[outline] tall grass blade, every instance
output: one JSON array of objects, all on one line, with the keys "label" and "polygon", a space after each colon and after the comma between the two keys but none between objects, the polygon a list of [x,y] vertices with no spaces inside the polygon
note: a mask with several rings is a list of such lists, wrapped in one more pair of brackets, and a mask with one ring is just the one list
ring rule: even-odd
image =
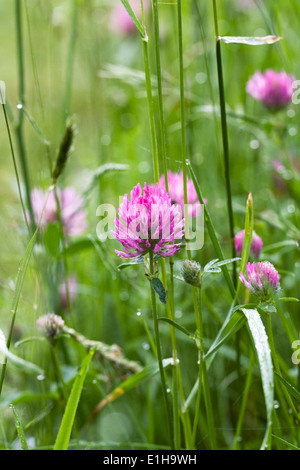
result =
[{"label": "tall grass blade", "polygon": [[76,413],[82,391],[85,379],[92,359],[96,348],[93,348],[87,355],[84,359],[81,366],[80,370],[76,378],[71,391],[67,404],[55,443],[54,450],[67,450],[69,443]]}]

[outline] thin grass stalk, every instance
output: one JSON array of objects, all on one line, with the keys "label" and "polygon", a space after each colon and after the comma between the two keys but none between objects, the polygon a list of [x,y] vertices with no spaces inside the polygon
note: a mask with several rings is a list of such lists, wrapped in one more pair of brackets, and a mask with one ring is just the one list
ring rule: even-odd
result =
[{"label": "thin grass stalk", "polygon": [[[216,0],[213,0],[213,6],[216,41],[216,54],[218,74],[219,95],[220,101],[221,122],[223,145],[225,180],[227,199],[227,204],[229,220],[230,239],[232,250],[232,258],[236,257],[234,226],[234,219],[232,203],[232,195],[230,175],[230,163],[229,144],[227,123],[226,106],[223,72],[221,49],[221,43],[219,35]],[[233,264],[233,279],[235,288],[237,284],[236,265],[235,261]]]},{"label": "thin grass stalk", "polygon": [[74,64],[76,44],[77,32],[78,3],[78,0],[70,0],[71,8],[71,28],[67,56],[66,65],[66,76],[64,97],[63,108],[63,126],[65,126],[66,120],[70,114],[70,110],[72,93],[72,87],[74,72]]},{"label": "thin grass stalk", "polygon": [[211,395],[208,380],[206,364],[204,358],[204,336],[202,312],[202,299],[201,286],[198,288],[193,288],[193,297],[194,309],[196,313],[196,324],[199,337],[198,336],[199,344],[199,375],[196,405],[196,409],[193,432],[193,437],[195,437],[198,423],[198,419],[200,411],[201,388],[203,387],[203,392],[206,410],[207,418],[209,439],[212,449],[216,449],[216,436],[212,404]]},{"label": "thin grass stalk", "polygon": [[[153,320],[155,336],[157,356],[160,374],[163,395],[167,417],[168,423],[168,428],[170,432],[172,447],[174,447],[173,431],[172,426],[172,418],[167,391],[164,368],[163,369],[162,353],[160,337],[158,321],[157,307],[156,302],[156,294],[150,283],[152,310]],[[149,254],[150,268],[150,276],[152,277],[154,274],[154,268],[153,253],[151,250]]]},{"label": "thin grass stalk", "polygon": [[[145,36],[143,39],[143,45],[145,74],[147,93],[148,108],[151,134],[154,174],[155,182],[159,182],[160,175],[158,153],[158,145],[155,124],[153,105],[153,99],[149,61],[148,44],[148,38],[145,27],[144,20],[143,0],[141,0],[142,17],[142,21],[145,32]],[[154,29],[158,88],[159,104],[159,117],[162,147],[162,156],[166,190],[168,191],[167,165],[166,160],[166,147],[165,130],[163,106],[162,91],[161,67],[160,62],[159,37],[159,24],[157,2],[154,0],[153,5]],[[172,375],[173,393],[172,391],[173,403],[174,449],[180,448],[180,427],[178,407],[178,374],[180,374],[177,355],[177,351],[175,331],[171,325],[170,331],[174,363],[172,370]],[[174,299],[173,276],[173,259],[170,259],[170,280],[171,287],[169,292],[170,304],[167,299],[167,309],[169,317],[174,321]],[[167,285],[167,280],[165,264],[165,260],[162,258],[161,262],[164,284]]]},{"label": "thin grass stalk", "polygon": [[158,0],[152,0],[153,19],[154,27],[155,52],[156,64],[156,68],[158,87],[158,95],[159,123],[161,139],[161,154],[165,179],[166,189],[168,192],[167,164],[167,152],[166,135],[164,113],[163,103],[162,84],[161,62],[160,57],[160,46],[159,27]]},{"label": "thin grass stalk", "polygon": [[[17,310],[21,293],[21,289],[23,282],[22,274],[26,271],[29,262],[30,256],[34,246],[39,228],[43,217],[45,208],[47,204],[49,196],[51,192],[54,188],[53,184],[48,190],[48,193],[46,198],[40,218],[35,231],[31,238],[26,251],[29,250],[26,260],[25,266],[19,266],[19,275],[17,276],[21,276],[20,286],[18,285],[19,277],[17,278],[16,295],[16,299],[13,300],[12,317],[10,325],[9,332],[6,345],[8,350],[9,350],[11,342],[16,318]],[[0,398],[4,382],[6,372],[7,362],[7,358],[5,358],[5,361],[2,367],[0,379]]]},{"label": "thin grass stalk", "polygon": [[31,196],[30,180],[29,175],[26,151],[23,130],[23,121],[24,116],[23,107],[25,104],[25,80],[24,57],[23,45],[24,41],[23,37],[22,16],[22,0],[15,0],[16,35],[17,47],[18,71],[18,78],[19,82],[18,87],[19,100],[18,111],[18,117],[15,129],[20,161],[22,169],[26,196],[26,201],[30,217],[30,223],[32,234],[35,229],[35,223],[32,205]]},{"label": "thin grass stalk", "polygon": [[240,407],[236,431],[232,447],[232,450],[236,450],[239,442],[241,438],[241,429],[245,413],[249,390],[251,383],[253,375],[254,363],[254,354],[252,348],[250,351],[249,365],[246,378],[243,394],[242,401]]},{"label": "thin grass stalk", "polygon": [[6,107],[3,100],[2,99],[2,104],[5,121],[8,135],[10,148],[12,157],[15,174],[16,178],[19,196],[22,210],[24,219],[29,233],[30,235],[30,228],[26,212],[26,209],[22,194],[20,180],[14,149],[9,124],[7,116]]},{"label": "thin grass stalk", "polygon": [[[291,417],[288,412],[285,405],[284,400],[285,399],[292,412],[297,425],[299,426],[299,421],[300,417],[299,413],[296,408],[293,401],[285,387],[279,381],[279,386],[277,390],[281,401],[281,404],[285,411],[288,421],[289,421]],[[269,342],[274,368],[278,375],[282,376],[282,375],[277,355],[276,350],[273,333],[271,314],[267,312],[266,316]]]}]

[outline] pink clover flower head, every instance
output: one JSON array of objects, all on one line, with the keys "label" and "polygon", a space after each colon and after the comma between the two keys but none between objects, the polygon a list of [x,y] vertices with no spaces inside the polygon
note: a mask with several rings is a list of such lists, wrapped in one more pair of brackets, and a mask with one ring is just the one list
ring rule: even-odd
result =
[{"label": "pink clover flower head", "polygon": [[[170,195],[172,204],[178,204],[184,214],[184,190],[183,173],[182,169],[180,173],[174,173],[170,171],[167,172],[168,182],[168,192]],[[201,209],[201,205],[198,198],[192,179],[187,179],[187,202],[189,206],[188,209],[188,216],[192,218],[196,217],[199,213]],[[166,189],[165,178],[163,174],[160,178],[159,183],[162,188]],[[208,201],[204,200],[205,204]]]},{"label": "pink clover flower head", "polygon": [[255,99],[261,102],[267,109],[274,111],[280,110],[290,104],[293,95],[294,89],[293,87],[294,77],[283,71],[279,72],[269,69],[268,68],[264,73],[256,72],[248,81],[246,87],[247,92]]},{"label": "pink clover flower head", "polygon": [[131,190],[130,197],[126,193],[118,211],[119,218],[115,218],[116,231],[112,232],[113,236],[123,245],[124,252],[116,250],[116,252],[122,259],[141,257],[151,251],[156,255],[164,257],[169,257],[180,251],[181,245],[181,240],[184,234],[184,221],[181,210],[178,206],[172,204],[171,198],[164,188],[158,184],[149,186],[145,183],[143,190],[139,183]]},{"label": "pink clover flower head", "polygon": [[[255,231],[252,232],[251,249],[251,254],[257,258],[259,258],[262,249],[263,243],[262,238],[257,235]],[[240,232],[236,234],[235,239],[235,244],[236,252],[237,256],[241,256],[242,252],[245,234],[245,230],[241,230]]]},{"label": "pink clover flower head", "polygon": [[[75,189],[71,187],[68,187],[63,190],[57,189],[57,195],[61,212],[61,216],[63,224],[63,230],[66,235],[80,235],[87,229],[86,212],[83,208],[83,200],[77,193]],[[31,194],[31,198],[35,223],[38,224],[42,215],[41,224],[41,229],[45,228],[46,226],[59,220],[58,215],[56,198],[53,190],[50,194],[42,217],[43,208],[46,202],[47,197],[47,193],[38,188],[34,188]]]},{"label": "pink clover flower head", "polygon": [[239,278],[242,283],[255,295],[263,299],[269,299],[272,295],[277,293],[280,288],[280,278],[278,273],[274,266],[269,262],[256,262],[252,263],[248,263],[246,267],[247,275],[248,279],[247,280],[241,271]]},{"label": "pink clover flower head", "polygon": [[[122,3],[118,0],[117,4],[113,8],[111,13],[110,18],[111,29],[115,31],[115,32],[119,32],[125,35],[134,33],[137,29],[129,14]],[[138,19],[141,19],[141,0],[131,0],[130,3],[131,7]],[[144,0],[144,11],[146,12],[149,8],[149,4],[148,0]]]}]

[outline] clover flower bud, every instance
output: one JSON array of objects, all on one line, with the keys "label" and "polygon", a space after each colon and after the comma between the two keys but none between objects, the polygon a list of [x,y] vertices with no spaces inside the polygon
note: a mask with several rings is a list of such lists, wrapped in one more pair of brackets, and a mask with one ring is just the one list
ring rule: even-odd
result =
[{"label": "clover flower bud", "polygon": [[51,340],[55,338],[60,334],[62,333],[64,326],[64,320],[60,316],[53,313],[48,313],[38,318],[36,322],[36,325],[39,331],[46,337]]},{"label": "clover flower bud", "polygon": [[182,266],[182,275],[185,281],[186,282],[191,285],[196,287],[200,287],[201,285],[201,268],[200,264],[195,261],[189,260],[184,260]]}]

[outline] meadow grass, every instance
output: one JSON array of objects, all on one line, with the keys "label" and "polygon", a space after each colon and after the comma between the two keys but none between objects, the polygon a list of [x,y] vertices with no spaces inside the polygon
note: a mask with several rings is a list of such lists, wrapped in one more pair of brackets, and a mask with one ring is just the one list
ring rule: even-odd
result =
[{"label": "meadow grass", "polygon": [[[297,1],[187,0],[48,0],[0,0],[0,55],[2,63],[0,80],[5,83],[5,97],[1,94],[2,111],[0,140],[1,204],[0,220],[2,247],[0,258],[0,449],[194,450],[299,450],[300,389],[299,244],[299,106],[295,100],[275,113],[245,91],[247,82],[255,72],[270,69],[300,77],[298,59],[300,9]],[[123,248],[116,238],[98,238],[99,206],[106,204],[118,208],[121,198],[137,185],[152,184],[164,178],[167,192],[174,190],[167,171],[183,174],[183,203],[188,203],[190,181],[202,206],[204,222],[204,243],[202,248],[190,251],[188,227],[181,250],[165,258],[155,256],[151,248],[142,259],[123,260],[114,252]],[[247,273],[254,231],[264,241],[258,261],[272,263],[280,277],[280,288],[261,297],[247,288],[238,275]],[[44,191],[38,218],[31,191],[37,188]],[[235,234],[245,229],[243,252],[236,253]],[[73,186],[83,206],[73,194],[62,191]],[[274,160],[281,163],[280,171],[274,171]],[[185,207],[185,220],[192,220]],[[121,8],[116,18],[115,7]]]}]

